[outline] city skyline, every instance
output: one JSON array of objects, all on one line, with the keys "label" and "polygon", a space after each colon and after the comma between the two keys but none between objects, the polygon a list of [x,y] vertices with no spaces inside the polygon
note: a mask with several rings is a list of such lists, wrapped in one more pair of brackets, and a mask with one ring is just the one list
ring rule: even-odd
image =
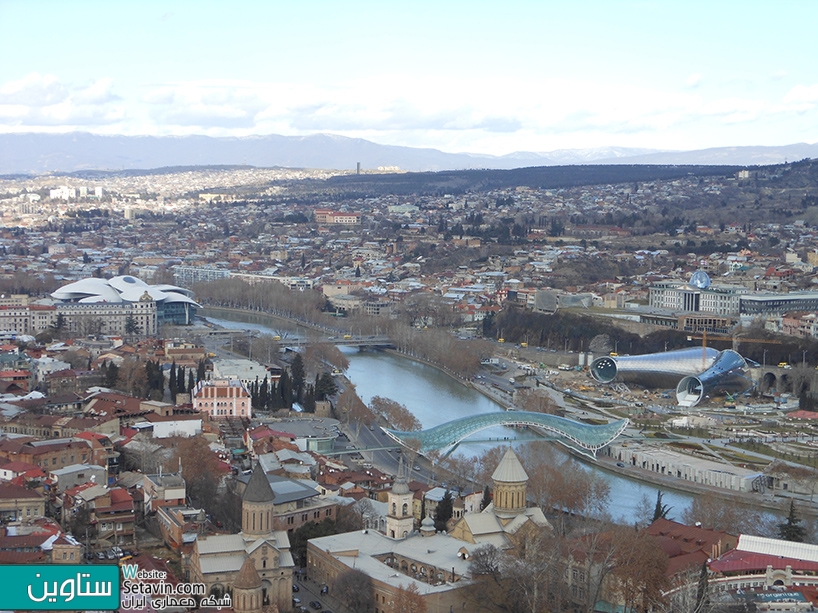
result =
[{"label": "city skyline", "polygon": [[104,3],[87,1],[27,3],[0,1],[0,14],[9,27],[0,44],[0,54],[8,60],[0,66],[0,132],[52,132],[85,131],[101,134],[246,136],[268,134],[301,135],[332,133],[387,144],[499,155],[515,152],[615,146],[675,150],[728,146],[775,145],[818,141],[818,75],[811,63],[809,28],[818,10],[813,3],[791,2],[771,6],[757,2],[706,4],[702,2],[515,2],[503,6],[456,2],[401,5],[310,3],[305,5],[253,2]]}]

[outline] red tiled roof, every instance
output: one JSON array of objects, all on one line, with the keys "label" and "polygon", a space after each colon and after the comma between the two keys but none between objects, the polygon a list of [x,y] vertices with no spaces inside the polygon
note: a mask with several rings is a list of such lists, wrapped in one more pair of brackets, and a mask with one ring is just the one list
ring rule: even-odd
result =
[{"label": "red tiled roof", "polygon": [[709,566],[713,570],[725,574],[746,574],[766,571],[768,564],[775,569],[783,569],[790,565],[793,571],[805,571],[818,572],[818,562],[807,561],[771,555],[738,550],[732,550],[723,555],[718,559],[711,562]]},{"label": "red tiled roof", "polygon": [[0,551],[0,563],[5,564],[28,564],[45,561],[47,557],[43,551],[33,552]]},{"label": "red tiled roof", "polygon": [[2,482],[0,485],[0,499],[5,500],[18,499],[22,498],[29,499],[39,499],[43,497],[38,493],[25,487],[6,482]]}]

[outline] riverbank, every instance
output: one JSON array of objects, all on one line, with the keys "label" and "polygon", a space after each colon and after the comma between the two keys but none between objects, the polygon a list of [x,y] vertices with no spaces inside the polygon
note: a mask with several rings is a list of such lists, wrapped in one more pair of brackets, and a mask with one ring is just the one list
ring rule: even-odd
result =
[{"label": "riverbank", "polygon": [[[502,408],[515,408],[511,398],[477,382],[472,382],[447,371],[435,363],[396,350],[384,352],[382,357],[372,352],[350,354],[351,367],[347,378],[357,385],[366,383],[361,397],[364,402],[376,395],[391,397],[405,405],[419,418],[426,429],[463,416],[495,411]],[[602,460],[593,461],[584,455],[577,458],[591,469],[606,473],[606,479],[612,479],[612,490],[619,501],[612,501],[612,515],[617,518],[623,513],[629,517],[638,501],[645,496],[655,496],[655,488],[671,491],[677,500],[668,500],[679,512],[690,504],[691,496],[707,491],[720,498],[757,506],[766,504],[768,509],[779,511],[778,500],[758,501],[752,494],[749,498],[736,496],[734,492],[703,488],[693,488],[690,483],[643,473],[636,469],[620,470]],[[224,319],[268,323],[281,318],[265,313],[247,312],[236,309],[221,309],[210,313],[215,317],[224,314]],[[481,447],[487,448],[490,443],[482,441],[472,445],[472,450],[479,455]],[[409,358],[402,365],[401,358]],[[290,330],[296,322],[289,325]]]}]

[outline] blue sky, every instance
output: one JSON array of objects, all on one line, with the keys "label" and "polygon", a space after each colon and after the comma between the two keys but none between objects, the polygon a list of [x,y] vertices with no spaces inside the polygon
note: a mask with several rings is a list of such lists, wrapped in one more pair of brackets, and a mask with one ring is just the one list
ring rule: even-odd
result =
[{"label": "blue sky", "polygon": [[364,138],[380,143],[495,154],[609,146],[685,149],[738,145],[777,145],[818,141],[818,65],[814,43],[818,1],[693,1],[481,1],[393,2],[170,1],[0,0],[0,132],[85,130],[103,134],[246,136],[268,134],[303,135],[321,132]]}]

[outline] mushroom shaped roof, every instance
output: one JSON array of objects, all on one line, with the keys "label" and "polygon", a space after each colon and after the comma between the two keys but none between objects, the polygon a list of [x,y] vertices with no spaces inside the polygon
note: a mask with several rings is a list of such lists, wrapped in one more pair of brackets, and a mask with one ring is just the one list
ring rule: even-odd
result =
[{"label": "mushroom shaped roof", "polygon": [[[105,279],[93,278],[87,278],[69,284],[62,287],[51,294],[53,298],[65,301],[78,301],[85,298],[94,297],[112,302],[117,302],[121,301],[120,295]],[[95,300],[96,303],[101,300]]]},{"label": "mushroom shaped roof", "polygon": [[88,278],[65,285],[51,294],[53,298],[67,302],[96,303],[137,302],[141,300],[146,292],[155,302],[174,303],[187,303],[200,308],[192,297],[192,291],[166,284],[158,285],[149,285],[142,280],[130,275],[121,275],[110,279]]}]

